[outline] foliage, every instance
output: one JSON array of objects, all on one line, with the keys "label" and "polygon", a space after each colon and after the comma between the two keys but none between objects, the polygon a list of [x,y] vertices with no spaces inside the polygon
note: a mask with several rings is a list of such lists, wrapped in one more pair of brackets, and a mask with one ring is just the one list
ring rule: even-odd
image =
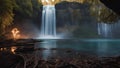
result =
[{"label": "foliage", "polygon": [[4,33],[5,32],[5,28],[10,25],[12,24],[13,18],[14,16],[13,11],[15,4],[15,0],[0,0],[0,33]]},{"label": "foliage", "polygon": [[100,11],[102,12],[99,14],[100,21],[104,22],[111,23],[115,22],[119,20],[119,16],[111,10],[110,10],[106,8],[102,8]]},{"label": "foliage", "polygon": [[18,17],[24,18],[22,17],[30,18],[28,17],[33,17],[35,15],[39,15],[37,13],[40,9],[41,4],[37,1],[39,0],[16,0],[17,6],[15,9],[16,14],[20,16]]},{"label": "foliage", "polygon": [[16,12],[20,14],[18,15],[27,16],[32,16],[33,8],[32,9],[32,4],[31,0],[16,0],[17,7],[15,9]]},{"label": "foliage", "polygon": [[37,14],[38,16],[41,10],[42,12],[41,7],[42,9],[42,4],[37,1],[39,0],[32,0],[33,7],[32,5],[33,9],[33,13],[32,13],[34,18],[37,17]]},{"label": "foliage", "polygon": [[119,16],[111,10],[104,5],[98,0],[90,0],[89,2],[91,6],[90,8],[91,14],[92,15],[96,17],[99,22],[109,23],[113,23],[119,20]]}]

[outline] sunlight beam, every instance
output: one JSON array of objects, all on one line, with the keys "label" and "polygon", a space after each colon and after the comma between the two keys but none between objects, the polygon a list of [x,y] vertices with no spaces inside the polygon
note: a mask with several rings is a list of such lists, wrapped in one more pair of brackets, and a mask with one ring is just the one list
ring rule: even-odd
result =
[{"label": "sunlight beam", "polygon": [[45,5],[55,5],[58,0],[41,0],[42,4]]}]

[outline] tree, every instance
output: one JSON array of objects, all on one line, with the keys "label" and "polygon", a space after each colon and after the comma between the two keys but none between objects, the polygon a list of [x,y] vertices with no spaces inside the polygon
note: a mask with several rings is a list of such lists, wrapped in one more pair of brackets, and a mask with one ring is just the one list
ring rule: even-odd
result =
[{"label": "tree", "polygon": [[5,33],[5,28],[10,25],[12,24],[13,18],[14,16],[13,11],[15,4],[15,0],[0,0],[0,35],[4,33]]},{"label": "tree", "polygon": [[22,17],[22,18],[27,17],[31,17],[32,16],[33,8],[32,7],[33,5],[31,0],[16,0],[17,7],[15,9],[15,14],[16,14]]}]

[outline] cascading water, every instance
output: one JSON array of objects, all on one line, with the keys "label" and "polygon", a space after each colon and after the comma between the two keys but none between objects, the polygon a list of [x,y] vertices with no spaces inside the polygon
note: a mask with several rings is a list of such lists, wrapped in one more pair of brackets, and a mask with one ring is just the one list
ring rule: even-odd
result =
[{"label": "cascading water", "polygon": [[103,22],[99,23],[98,24],[98,34],[103,37],[106,38],[116,38],[120,37],[119,34],[120,36],[120,32],[118,31],[120,28],[120,21],[116,22],[110,24],[102,23]]},{"label": "cascading water", "polygon": [[42,15],[42,19],[41,32],[41,36],[42,38],[51,37],[56,37],[56,17],[55,6],[53,5],[44,5],[43,8]]},{"label": "cascading water", "polygon": [[98,34],[101,35],[106,38],[111,38],[112,37],[112,33],[114,26],[114,24],[110,24],[102,23],[98,23]]}]

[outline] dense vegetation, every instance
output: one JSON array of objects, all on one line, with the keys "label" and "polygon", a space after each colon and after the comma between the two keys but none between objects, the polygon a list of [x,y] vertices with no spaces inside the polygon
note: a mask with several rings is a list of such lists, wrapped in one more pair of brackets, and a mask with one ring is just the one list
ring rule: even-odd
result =
[{"label": "dense vegetation", "polygon": [[0,0],[0,35],[3,35],[4,34],[6,30],[5,29],[13,23],[16,16],[20,18],[20,19],[31,18],[36,16],[37,15],[39,14],[36,12],[39,12],[39,9],[41,5],[38,1],[39,0]]},{"label": "dense vegetation", "polygon": [[4,33],[5,30],[4,29],[11,24],[12,24],[13,19],[14,15],[13,10],[16,5],[15,4],[15,0],[0,0],[0,33]]}]

